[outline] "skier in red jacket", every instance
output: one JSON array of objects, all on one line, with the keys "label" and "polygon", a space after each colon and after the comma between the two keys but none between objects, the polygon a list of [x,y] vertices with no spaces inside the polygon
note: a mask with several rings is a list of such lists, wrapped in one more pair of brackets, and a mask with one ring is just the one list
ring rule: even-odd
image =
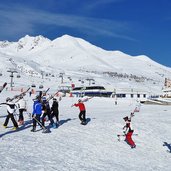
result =
[{"label": "skier in red jacket", "polygon": [[124,129],[124,133],[126,137],[126,139],[125,139],[127,143],[132,147],[130,148],[135,148],[136,146],[133,140],[132,139],[132,135],[134,131],[132,128],[131,123],[131,118],[127,118],[129,117],[127,116],[123,118],[126,124],[123,128]]},{"label": "skier in red jacket", "polygon": [[80,111],[79,116],[80,122],[81,120],[81,124],[86,124],[86,111],[84,103],[80,100],[82,99],[80,99],[77,101],[79,102],[71,106],[79,107]]}]

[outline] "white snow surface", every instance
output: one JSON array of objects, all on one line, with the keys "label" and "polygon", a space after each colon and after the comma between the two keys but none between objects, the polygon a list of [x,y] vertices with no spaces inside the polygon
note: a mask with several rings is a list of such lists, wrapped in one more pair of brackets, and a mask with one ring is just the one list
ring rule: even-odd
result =
[{"label": "white snow surface", "polygon": [[[117,139],[117,134],[122,134],[124,124],[123,117],[128,116],[133,111],[137,104],[136,100],[130,100],[118,99],[118,105],[114,105],[114,99],[110,98],[95,97],[84,103],[87,111],[86,116],[91,121],[85,126],[80,124],[78,117],[79,110],[75,107],[71,107],[72,104],[76,103],[78,99],[74,97],[63,97],[59,104],[59,110],[60,126],[56,129],[50,128],[51,133],[42,133],[42,130],[35,132],[31,132],[32,124],[28,113],[32,111],[32,107],[33,103],[32,98],[26,95],[24,100],[27,100],[28,107],[27,112],[24,112],[25,124],[16,131],[11,131],[12,126],[13,126],[11,122],[8,123],[9,128],[3,128],[3,124],[6,116],[7,115],[5,106],[1,106],[0,125],[0,159],[1,157],[0,168],[1,171],[33,171],[31,170],[40,171],[115,171],[113,170],[122,171],[128,170],[135,171],[171,171],[171,132],[170,128],[171,118],[170,112],[171,106],[151,105],[141,105],[140,112],[136,112],[134,117],[132,118],[132,122],[134,129],[134,133],[139,135],[132,137],[136,144],[136,148],[131,150],[130,146],[123,140],[122,136],[120,143]],[[7,96],[11,97],[19,92],[3,91],[0,95],[1,102],[3,102]],[[163,146],[165,141],[169,146]],[[46,122],[47,127],[50,122]],[[40,129],[38,125],[36,129]],[[19,117],[16,114],[16,119]]]}]

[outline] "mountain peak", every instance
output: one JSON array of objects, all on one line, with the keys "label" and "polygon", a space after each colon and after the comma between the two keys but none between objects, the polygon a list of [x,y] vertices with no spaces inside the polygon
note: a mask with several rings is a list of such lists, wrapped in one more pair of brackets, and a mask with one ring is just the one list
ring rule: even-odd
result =
[{"label": "mountain peak", "polygon": [[44,37],[41,35],[35,36],[35,37],[27,35],[25,36],[18,40],[20,41],[17,42],[22,42],[35,41],[33,40],[40,41],[48,41],[46,40],[51,41],[49,39]]}]

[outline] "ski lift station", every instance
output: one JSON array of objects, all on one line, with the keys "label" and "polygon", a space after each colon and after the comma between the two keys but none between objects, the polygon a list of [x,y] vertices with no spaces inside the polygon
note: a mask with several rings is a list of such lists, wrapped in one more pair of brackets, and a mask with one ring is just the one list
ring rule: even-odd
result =
[{"label": "ski lift station", "polygon": [[78,97],[85,96],[91,96],[104,97],[119,98],[123,98],[140,99],[146,99],[149,95],[149,93],[141,90],[127,89],[107,89],[103,86],[79,86],[81,87],[76,87],[70,92],[74,95]]}]

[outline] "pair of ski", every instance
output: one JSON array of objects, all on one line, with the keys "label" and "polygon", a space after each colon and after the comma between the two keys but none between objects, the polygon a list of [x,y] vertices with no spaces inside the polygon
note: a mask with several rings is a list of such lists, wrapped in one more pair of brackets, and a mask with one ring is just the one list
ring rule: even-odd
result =
[{"label": "pair of ski", "polygon": [[57,92],[56,92],[47,99],[47,103],[48,102],[56,96],[59,92],[58,90]]},{"label": "pair of ski", "polygon": [[[57,95],[59,91],[56,92],[48,98],[47,97],[46,102],[48,102],[52,99]],[[43,92],[41,90],[39,94],[40,100],[42,97]],[[48,88],[44,93],[46,94],[49,90],[51,88]]]},{"label": "pair of ski", "polygon": [[11,101],[15,100],[16,99],[18,100],[14,103],[17,103],[21,98],[22,97],[26,95],[26,93],[30,90],[30,86],[26,91],[23,92],[18,95],[15,95],[12,99],[11,97]]}]

